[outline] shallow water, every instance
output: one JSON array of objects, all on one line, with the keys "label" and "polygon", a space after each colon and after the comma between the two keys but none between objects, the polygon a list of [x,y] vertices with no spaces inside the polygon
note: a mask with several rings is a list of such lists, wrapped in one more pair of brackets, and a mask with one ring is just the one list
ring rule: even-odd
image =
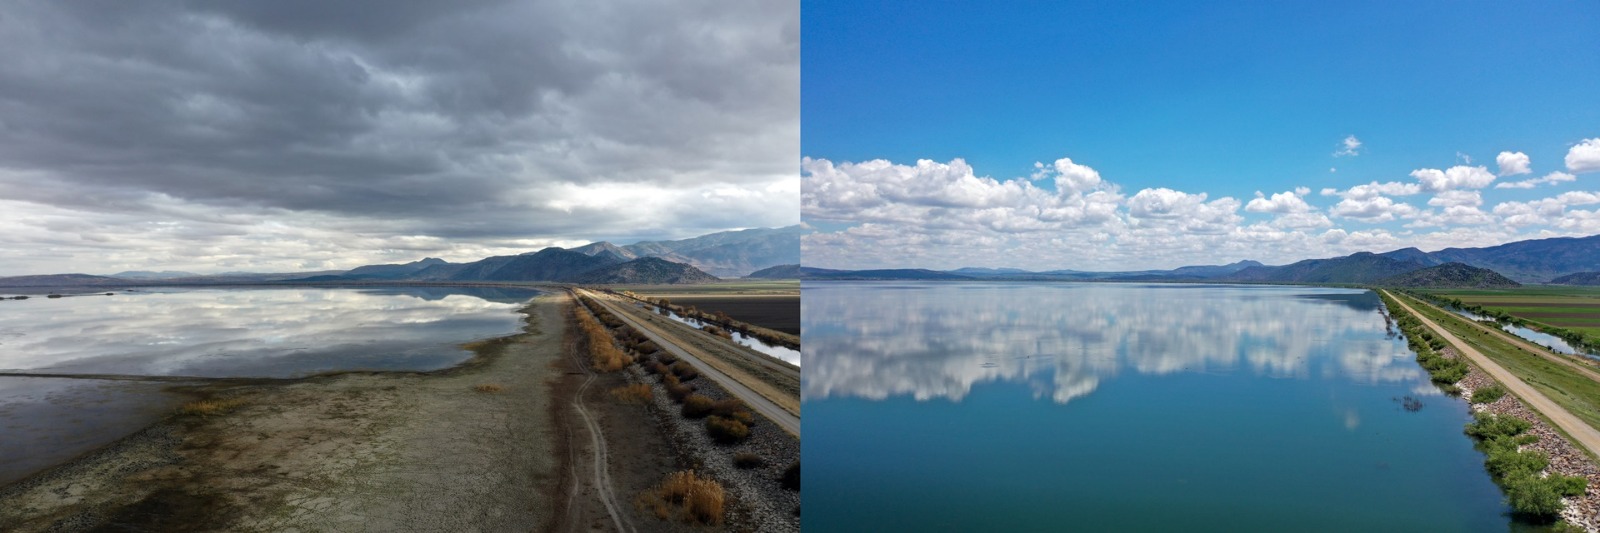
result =
[{"label": "shallow water", "polygon": [[[1042,283],[805,282],[803,311],[806,515],[805,527],[826,531],[932,530],[1505,531],[1510,522],[1500,496],[1462,430],[1469,414],[1464,401],[1439,395],[1400,340],[1388,332],[1375,294],[1352,290],[1287,287]],[[1423,401],[1417,412],[1401,407],[1407,395]]]},{"label": "shallow water", "polygon": [[[523,316],[516,312],[537,290],[427,287],[366,289],[153,289],[102,295],[0,302],[0,368],[12,372],[140,376],[291,377],[335,370],[431,370],[453,366],[472,356],[461,343],[515,333],[521,329]],[[202,384],[203,380],[177,383],[125,380],[20,377],[0,374],[0,484],[6,484],[129,435],[173,411],[185,398],[165,390],[174,384]]]},{"label": "shallow water", "polygon": [[[735,343],[745,346],[762,353],[779,359],[797,366],[801,366],[802,352],[786,347],[769,344],[759,338],[747,336],[739,332],[735,331],[730,333]],[[669,311],[667,318],[699,328],[703,325],[699,320],[683,317],[676,313]]]},{"label": "shallow water", "polygon": [[[1545,347],[1555,352],[1572,355],[1578,355],[1593,359],[1600,359],[1600,355],[1587,350],[1581,350],[1569,344],[1562,338],[1528,328],[1509,324],[1496,324],[1500,329],[1534,344]],[[1492,318],[1461,309],[1450,307],[1444,307],[1448,310],[1468,319],[1480,322],[1492,320]]]},{"label": "shallow water", "polygon": [[292,377],[336,370],[431,370],[455,365],[472,355],[458,345],[469,341],[513,333],[521,327],[520,303],[537,293],[531,290],[427,288],[339,289],[287,288],[259,289],[154,289],[108,295],[0,302],[0,371],[56,373],[228,377]]}]

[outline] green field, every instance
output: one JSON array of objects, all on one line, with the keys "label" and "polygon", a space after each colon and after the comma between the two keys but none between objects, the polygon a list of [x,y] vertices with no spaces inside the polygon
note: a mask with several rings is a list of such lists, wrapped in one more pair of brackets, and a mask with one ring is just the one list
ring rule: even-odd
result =
[{"label": "green field", "polygon": [[1600,341],[1600,287],[1538,286],[1530,286],[1510,289],[1460,290],[1434,290],[1422,291],[1439,297],[1459,299],[1463,304],[1480,306],[1486,309],[1500,311],[1528,321],[1583,333],[1594,341]]},{"label": "green field", "polygon": [[1593,427],[1600,428],[1600,383],[1581,374],[1570,367],[1523,350],[1492,334],[1484,332],[1460,316],[1401,294],[1395,294],[1417,311],[1462,340],[1470,343],[1486,356]]}]

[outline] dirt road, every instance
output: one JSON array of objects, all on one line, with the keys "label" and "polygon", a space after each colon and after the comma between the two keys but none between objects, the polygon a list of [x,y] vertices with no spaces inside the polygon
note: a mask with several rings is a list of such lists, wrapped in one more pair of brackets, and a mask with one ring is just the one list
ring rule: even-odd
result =
[{"label": "dirt road", "polygon": [[[623,507],[617,503],[616,490],[610,475],[610,456],[604,432],[596,417],[588,410],[586,395],[599,376],[585,364],[574,350],[567,351],[575,366],[585,374],[586,378],[573,396],[571,404],[580,417],[584,428],[590,437],[593,474],[590,480],[616,531],[631,532],[638,531],[626,517]],[[569,495],[569,510],[579,494],[575,485],[573,490]]]},{"label": "dirt road", "polygon": [[1483,354],[1470,344],[1463,341],[1417,311],[1400,297],[1389,294],[1400,305],[1419,319],[1422,323],[1468,358],[1473,363],[1534,409],[1541,413],[1562,430],[1572,437],[1576,444],[1585,448],[1600,457],[1600,431],[1590,426],[1508,371]]},{"label": "dirt road", "polygon": [[[770,420],[789,433],[796,436],[800,436],[800,418],[798,414],[798,397],[790,401],[786,398],[772,398],[780,394],[759,383],[744,383],[706,361],[709,357],[681,340],[676,336],[650,324],[640,321],[608,299],[586,291],[582,291],[619,318],[670,353],[686,361],[704,376],[711,378],[762,416]],[[768,394],[758,393],[754,388],[764,388]]]}]

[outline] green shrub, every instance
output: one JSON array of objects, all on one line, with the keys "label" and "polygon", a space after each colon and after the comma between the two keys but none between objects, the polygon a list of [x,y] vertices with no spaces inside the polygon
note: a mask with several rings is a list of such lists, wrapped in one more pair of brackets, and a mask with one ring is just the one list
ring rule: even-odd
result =
[{"label": "green shrub", "polygon": [[1471,402],[1475,404],[1486,404],[1493,403],[1506,395],[1506,391],[1503,387],[1496,385],[1492,385],[1476,391],[1472,393]]},{"label": "green shrub", "polygon": [[1486,441],[1501,437],[1509,437],[1518,435],[1528,430],[1532,426],[1528,421],[1512,416],[1506,416],[1480,412],[1474,414],[1474,421],[1466,426],[1465,432],[1476,439]]},{"label": "green shrub", "polygon": [[1585,477],[1579,476],[1569,476],[1552,474],[1545,480],[1554,486],[1557,492],[1566,497],[1577,497],[1582,496],[1586,492],[1588,481]]},{"label": "green shrub", "polygon": [[1555,485],[1533,475],[1521,475],[1505,480],[1502,484],[1506,497],[1506,502],[1516,514],[1547,518],[1558,516],[1562,508],[1561,495],[1556,489]]},{"label": "green shrub", "polygon": [[705,424],[708,434],[714,441],[724,444],[733,444],[744,440],[749,437],[750,430],[746,425],[736,420],[713,415],[707,418]]}]

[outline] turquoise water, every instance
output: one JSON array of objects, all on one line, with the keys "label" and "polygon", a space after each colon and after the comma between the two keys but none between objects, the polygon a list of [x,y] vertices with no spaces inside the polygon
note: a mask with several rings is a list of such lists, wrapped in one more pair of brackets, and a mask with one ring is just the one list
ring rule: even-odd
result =
[{"label": "turquoise water", "polygon": [[[1364,291],[1289,287],[1043,283],[806,282],[803,286],[805,529],[825,531],[1506,531],[1511,524],[1499,493],[1461,429],[1469,415],[1464,401],[1440,395],[1385,323],[1376,296]],[[1406,396],[1422,400],[1419,411],[1401,407]]]}]

